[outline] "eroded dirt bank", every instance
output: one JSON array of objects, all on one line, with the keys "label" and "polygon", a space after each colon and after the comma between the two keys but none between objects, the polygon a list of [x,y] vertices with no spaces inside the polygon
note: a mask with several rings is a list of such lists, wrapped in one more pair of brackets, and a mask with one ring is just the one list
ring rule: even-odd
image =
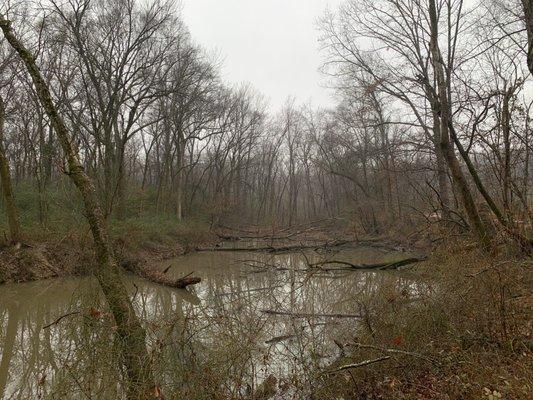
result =
[{"label": "eroded dirt bank", "polygon": [[[400,243],[384,237],[359,237],[350,232],[330,227],[303,226],[299,228],[274,230],[270,228],[249,227],[243,228],[232,228],[223,226],[212,230],[205,229],[198,231],[191,230],[169,237],[164,240],[145,238],[141,235],[123,233],[112,239],[117,260],[128,270],[140,268],[146,269],[160,261],[196,251],[249,251],[280,252],[299,251],[305,249],[321,248],[325,250],[342,246],[370,246],[392,251],[404,250]],[[89,274],[94,266],[92,244],[90,237],[81,235],[36,242],[29,241],[13,246],[4,244],[0,248],[0,283],[15,282],[23,282],[58,277]]]}]

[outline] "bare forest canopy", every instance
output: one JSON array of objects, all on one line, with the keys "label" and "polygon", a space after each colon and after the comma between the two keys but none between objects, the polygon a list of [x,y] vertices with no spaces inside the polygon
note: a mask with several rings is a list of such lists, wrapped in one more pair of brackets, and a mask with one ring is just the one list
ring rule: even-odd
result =
[{"label": "bare forest canopy", "polygon": [[[411,226],[427,220],[437,220],[470,229],[481,238],[490,237],[493,224],[500,226],[524,245],[531,220],[531,95],[525,10],[519,1],[501,0],[473,4],[455,0],[437,1],[432,14],[430,2],[406,1],[346,1],[337,9],[324,14],[320,22],[323,69],[336,93],[339,105],[330,109],[316,109],[289,98],[280,112],[272,113],[262,96],[249,85],[231,86],[221,80],[219,63],[191,39],[174,1],[95,0],[51,1],[39,2],[3,1],[2,11],[33,56],[70,131],[84,169],[94,180],[105,215],[123,218],[151,212],[168,213],[179,219],[188,215],[207,215],[213,223],[237,217],[240,222],[288,224],[345,215],[364,233],[380,233],[399,226]],[[1,41],[0,88],[5,105],[3,145],[14,186],[38,192],[39,221],[46,221],[54,193],[63,191],[68,169],[47,115],[37,98],[34,85],[11,47]]]}]

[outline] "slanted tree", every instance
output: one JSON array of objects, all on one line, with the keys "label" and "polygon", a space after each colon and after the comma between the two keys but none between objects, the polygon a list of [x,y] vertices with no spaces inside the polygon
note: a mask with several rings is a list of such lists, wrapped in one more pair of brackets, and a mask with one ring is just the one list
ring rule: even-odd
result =
[{"label": "slanted tree", "polygon": [[117,334],[128,379],[128,399],[134,400],[155,398],[155,385],[145,341],[146,334],[136,314],[128,295],[122,279],[119,267],[113,255],[107,232],[104,217],[93,182],[87,174],[78,157],[77,152],[73,144],[73,137],[54,103],[49,89],[37,65],[33,55],[16,36],[12,28],[10,21],[0,14],[0,26],[7,41],[16,52],[24,64],[34,84],[36,93],[52,125],[67,160],[68,169],[67,173],[79,191],[83,200],[86,215],[94,241],[97,262],[99,267],[95,269],[95,274],[115,321],[117,328]]},{"label": "slanted tree", "polygon": [[437,92],[434,100],[436,105],[435,108],[441,120],[441,126],[440,145],[443,153],[451,172],[455,186],[459,192],[464,207],[471,227],[481,243],[485,248],[489,248],[491,244],[491,239],[489,233],[480,217],[467,181],[460,164],[455,153],[449,133],[453,126],[451,108],[449,104],[449,84],[447,76],[445,72],[444,62],[438,41],[439,33],[439,22],[435,0],[430,0],[429,5],[430,37],[429,45],[434,71],[435,79],[437,83]]}]

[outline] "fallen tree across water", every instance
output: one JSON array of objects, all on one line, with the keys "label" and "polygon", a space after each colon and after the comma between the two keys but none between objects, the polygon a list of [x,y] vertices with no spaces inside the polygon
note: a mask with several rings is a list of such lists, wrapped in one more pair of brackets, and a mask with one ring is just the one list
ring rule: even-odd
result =
[{"label": "fallen tree across water", "polygon": [[278,315],[289,316],[297,318],[322,318],[326,317],[331,318],[362,318],[362,316],[358,314],[344,314],[336,313],[332,314],[316,313],[300,313],[285,311],[269,310],[265,309],[260,311],[264,313],[272,315]]},{"label": "fallen tree across water", "polygon": [[249,246],[239,247],[222,247],[218,246],[206,248],[198,248],[195,250],[203,252],[207,251],[224,252],[257,252],[280,253],[310,249],[320,249],[338,247],[350,243],[350,241],[344,240],[337,240],[339,241],[327,242],[321,245],[313,244],[297,244],[281,246],[263,245],[253,247]]},{"label": "fallen tree across water", "polygon": [[371,264],[354,264],[346,261],[338,260],[329,260],[313,263],[307,264],[311,267],[320,267],[326,265],[339,264],[349,266],[344,270],[355,269],[376,269],[381,270],[396,269],[400,267],[408,265],[426,260],[426,257],[412,257],[408,258],[390,262],[377,263]]}]

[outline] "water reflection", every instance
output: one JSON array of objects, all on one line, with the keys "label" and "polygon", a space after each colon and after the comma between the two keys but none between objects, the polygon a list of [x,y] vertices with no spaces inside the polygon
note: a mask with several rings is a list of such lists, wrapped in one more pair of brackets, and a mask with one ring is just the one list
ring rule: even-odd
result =
[{"label": "water reflection", "polygon": [[[222,392],[233,398],[245,398],[255,391],[267,377],[276,377],[280,386],[290,387],[290,396],[302,398],[313,389],[313,371],[332,362],[339,355],[334,340],[352,337],[365,320],[365,300],[385,293],[405,293],[414,298],[424,291],[424,285],[398,272],[368,272],[326,271],[309,268],[307,263],[322,260],[328,256],[315,253],[272,255],[239,252],[195,253],[162,263],[161,270],[172,265],[168,273],[178,278],[192,272],[204,280],[189,291],[168,289],[131,276],[126,280],[136,307],[148,330],[151,358],[158,380],[167,392],[209,399]],[[87,398],[98,399],[121,398],[120,369],[112,339],[113,325],[101,304],[96,283],[90,278],[75,278],[0,286],[0,399],[52,398]],[[360,263],[382,262],[397,256],[370,249],[342,250],[335,258]]]}]

